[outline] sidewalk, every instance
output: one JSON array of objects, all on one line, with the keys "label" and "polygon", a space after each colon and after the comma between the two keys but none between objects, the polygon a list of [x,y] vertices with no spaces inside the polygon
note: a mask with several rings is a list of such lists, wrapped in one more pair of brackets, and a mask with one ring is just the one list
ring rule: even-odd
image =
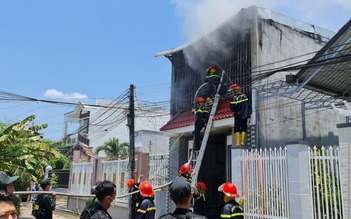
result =
[{"label": "sidewalk", "polygon": [[[62,199],[58,199],[56,205],[56,209],[53,213],[53,219],[78,219],[79,217],[79,215],[75,215],[69,212],[64,211],[66,202],[61,200]],[[31,214],[32,202],[23,202],[21,205],[21,214],[20,218],[23,219],[34,219],[34,218]]]}]

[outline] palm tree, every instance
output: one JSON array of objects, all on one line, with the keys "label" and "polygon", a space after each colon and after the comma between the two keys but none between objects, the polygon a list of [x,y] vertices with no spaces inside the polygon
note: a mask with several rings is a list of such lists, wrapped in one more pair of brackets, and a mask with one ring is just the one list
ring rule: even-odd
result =
[{"label": "palm tree", "polygon": [[119,143],[119,139],[117,138],[110,138],[108,141],[104,142],[104,144],[103,145],[98,147],[94,150],[97,155],[100,151],[104,151],[106,153],[107,157],[111,159],[111,160],[115,160],[119,158],[124,159],[128,157],[128,151],[127,149],[129,144],[127,142]]}]

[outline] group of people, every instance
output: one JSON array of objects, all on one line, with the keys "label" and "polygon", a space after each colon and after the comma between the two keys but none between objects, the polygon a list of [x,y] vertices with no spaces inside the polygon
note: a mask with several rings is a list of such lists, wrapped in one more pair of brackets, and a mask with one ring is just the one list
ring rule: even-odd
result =
[{"label": "group of people", "polygon": [[[0,171],[0,218],[13,219],[18,218],[19,214],[20,207],[18,197],[13,194],[15,190],[13,184],[20,176],[12,176],[12,177],[8,175],[2,171]],[[56,193],[52,192],[51,194],[41,194],[34,196],[33,201],[33,208],[32,212],[36,219],[52,219],[53,211],[55,210],[56,202]],[[40,186],[42,191],[49,191],[51,188],[51,181],[47,178],[40,181]]]},{"label": "group of people", "polygon": [[[191,185],[194,170],[186,163],[179,169],[179,176],[174,179],[168,187],[169,197],[174,203],[176,207],[175,211],[161,216],[159,219],[190,218],[206,218],[206,191],[208,188],[204,182],[198,182],[196,187]],[[130,202],[130,219],[154,219],[155,217],[156,207],[154,201],[154,192],[149,182],[145,181],[140,183],[140,178],[137,182],[135,179],[130,179],[127,184],[131,195]],[[235,199],[239,197],[236,186],[230,182],[222,184],[218,189],[224,196],[223,201],[225,203],[221,210],[220,218],[244,219],[243,209]],[[194,211],[190,211],[192,207]]]},{"label": "group of people", "polygon": [[[236,84],[231,84],[229,87],[225,86],[223,87],[233,94],[233,97],[229,107],[234,114],[234,129],[236,142],[236,146],[246,146],[246,136],[248,120],[251,116],[252,110],[250,102],[247,96],[242,92],[242,88]],[[213,101],[208,101],[214,95],[210,93],[204,93],[203,96],[196,97],[195,102],[195,106],[192,111],[194,114],[195,118],[193,135],[194,143],[194,150],[199,150],[201,146],[201,130],[206,127],[209,117],[209,112]],[[214,66],[210,66],[207,70],[207,75],[205,81],[209,83],[214,89],[212,91],[216,90],[219,85],[221,76],[219,74],[218,67]]]}]

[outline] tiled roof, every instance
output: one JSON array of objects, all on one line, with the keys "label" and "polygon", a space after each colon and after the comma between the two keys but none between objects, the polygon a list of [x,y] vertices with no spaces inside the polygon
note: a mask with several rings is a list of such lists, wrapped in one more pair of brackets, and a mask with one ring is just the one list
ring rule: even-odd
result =
[{"label": "tiled roof", "polygon": [[91,151],[92,150],[88,148],[90,147],[84,145],[83,143],[79,142],[69,150],[66,154],[66,155],[74,153],[73,152],[73,150],[79,149],[89,156],[89,157],[96,158],[96,155]]},{"label": "tiled roof", "polygon": [[87,155],[93,158],[96,158],[96,156],[92,151],[92,150],[87,147],[82,145],[82,147],[81,147],[85,152]]},{"label": "tiled roof", "polygon": [[[193,125],[194,121],[194,116],[190,108],[190,110],[182,112],[177,114],[169,121],[166,124],[160,128],[160,131],[165,131],[174,129]],[[230,109],[230,104],[231,98],[228,98],[221,101],[218,106],[217,109],[215,116],[214,115],[214,120],[219,120],[228,118],[233,117],[233,114]]]}]

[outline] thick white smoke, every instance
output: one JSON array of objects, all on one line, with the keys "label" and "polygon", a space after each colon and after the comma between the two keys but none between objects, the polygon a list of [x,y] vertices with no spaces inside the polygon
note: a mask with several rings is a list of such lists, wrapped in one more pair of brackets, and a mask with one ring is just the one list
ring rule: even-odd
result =
[{"label": "thick white smoke", "polygon": [[[244,8],[254,5],[274,11],[296,19],[328,29],[327,25],[321,25],[323,22],[332,24],[331,19],[337,19],[337,12],[333,16],[332,11],[338,8],[342,8],[347,11],[351,11],[351,0],[293,0],[295,1],[287,0],[217,0],[170,0],[176,7],[177,13],[181,20],[182,33],[185,43],[194,42],[205,35],[208,36],[195,46],[185,52],[187,60],[190,65],[193,69],[197,69],[202,68],[202,61],[211,59],[210,55],[216,57],[216,51],[221,51],[225,56],[226,50],[226,46],[224,36],[228,35],[232,31],[239,32],[245,29],[244,23],[236,24],[231,24],[228,33],[213,33],[214,29]],[[344,21],[340,21],[341,26],[349,20]],[[233,28],[242,28],[238,30],[233,30]],[[337,31],[340,27],[331,30]],[[209,36],[210,31],[212,34]]]},{"label": "thick white smoke", "polygon": [[[325,19],[319,19],[317,23],[311,23],[327,28],[321,24],[325,21],[338,19],[337,13],[330,11],[339,8],[351,12],[351,0],[290,0],[210,0],[170,0],[176,7],[177,13],[181,20],[182,27],[182,31],[187,42],[191,42],[202,36],[237,12],[241,9],[254,5],[272,10],[305,22],[313,21],[317,16]],[[343,22],[346,23],[347,19]]]}]

